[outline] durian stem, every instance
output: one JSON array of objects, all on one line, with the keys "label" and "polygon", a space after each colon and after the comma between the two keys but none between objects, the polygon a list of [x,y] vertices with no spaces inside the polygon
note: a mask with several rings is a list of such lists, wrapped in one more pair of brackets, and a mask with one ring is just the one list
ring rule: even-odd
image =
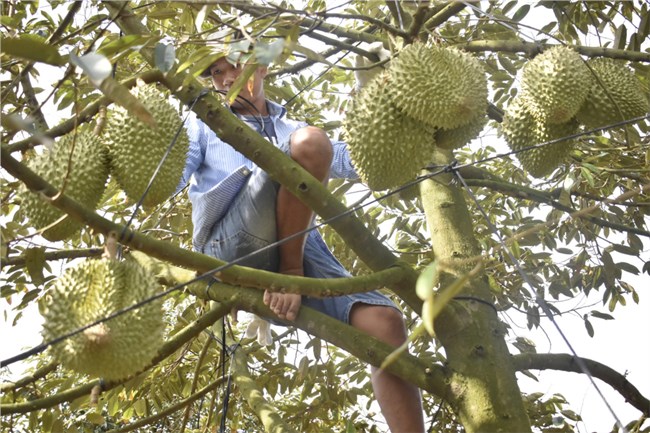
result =
[{"label": "durian stem", "polygon": [[156,414],[141,419],[135,422],[118,429],[109,430],[107,433],[124,433],[135,430],[135,429],[152,424],[156,421],[164,417],[166,417],[181,409],[188,406],[196,400],[223,384],[227,377],[224,376],[219,378],[207,385],[197,392]]},{"label": "durian stem", "polygon": [[241,351],[235,351],[231,362],[233,363],[233,379],[243,397],[247,402],[251,408],[257,415],[268,433],[282,433],[295,432],[282,419],[276,408],[272,405],[263,397],[263,393],[252,378],[246,362],[245,354]]},{"label": "durian stem", "polygon": [[[159,363],[174,353],[196,336],[219,319],[231,311],[231,305],[227,303],[216,304],[213,308],[180,331],[162,345],[158,353],[152,360],[149,367],[147,367],[142,371],[145,371]],[[98,379],[83,385],[43,398],[26,402],[11,404],[0,404],[0,412],[4,415],[19,413],[25,413],[52,407],[64,402],[68,402],[83,396],[89,395],[94,386],[100,384],[100,380]],[[137,375],[134,375],[127,378],[111,382],[105,382],[102,387],[105,392],[127,382]]]}]

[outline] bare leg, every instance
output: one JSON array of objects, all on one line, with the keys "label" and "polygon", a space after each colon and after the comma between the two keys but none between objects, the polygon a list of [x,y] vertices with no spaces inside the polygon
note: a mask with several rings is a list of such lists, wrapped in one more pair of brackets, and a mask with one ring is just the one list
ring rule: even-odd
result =
[{"label": "bare leg", "polygon": [[[376,399],[392,433],[425,433],[422,404],[418,388],[391,374],[384,371],[380,371],[375,367],[371,367],[371,379]],[[402,344],[407,338],[403,319],[400,312],[390,307],[357,304],[352,309],[350,319],[351,325],[371,335],[384,342],[396,347]]]},{"label": "bare leg", "polygon": [[[314,127],[305,127],[294,132],[291,138],[291,157],[317,179],[323,182],[327,181],[332,158],[332,146],[326,134],[321,129]],[[276,209],[277,231],[277,239],[283,239],[308,227],[313,217],[313,211],[292,194],[285,188],[281,186],[278,193]],[[305,236],[299,236],[279,246],[279,272],[294,275],[303,275],[303,259]],[[264,302],[279,318],[293,321],[297,316],[301,302],[301,296],[297,294],[287,294],[273,293],[266,291],[263,298]]]}]

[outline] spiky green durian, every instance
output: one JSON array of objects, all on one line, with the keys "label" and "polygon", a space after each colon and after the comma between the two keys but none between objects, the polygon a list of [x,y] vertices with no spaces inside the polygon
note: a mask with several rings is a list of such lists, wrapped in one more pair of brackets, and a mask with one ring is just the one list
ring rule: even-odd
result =
[{"label": "spiky green durian", "polygon": [[469,53],[454,48],[440,47],[429,47],[420,43],[415,43],[404,48],[397,59],[393,60],[389,69],[392,81],[389,91],[395,104],[411,117],[434,127],[452,129],[468,124],[477,116],[485,112],[487,101],[487,82],[484,68],[480,62]]},{"label": "spiky green durian", "polygon": [[[57,279],[44,312],[43,337],[47,342],[151,297],[159,290],[156,280],[146,269],[133,261],[118,261],[104,258],[85,261],[67,270]],[[111,380],[119,380],[141,371],[152,359],[162,343],[164,326],[162,318],[162,300],[155,300],[86,330],[81,333],[55,344],[51,348],[53,356],[66,367],[78,372]]]},{"label": "spiky green durian", "polygon": [[132,92],[144,105],[156,121],[156,127],[150,127],[121,106],[113,106],[109,112],[106,133],[111,163],[111,172],[129,199],[136,202],[141,199],[157,167],[180,128],[181,131],[169,154],[166,158],[143,202],[144,206],[155,206],[171,196],[180,182],[189,144],[188,137],[179,114],[162,93],[154,85],[142,85],[134,88]]},{"label": "spiky green durian", "polygon": [[435,144],[433,133],[433,129],[410,117],[398,109],[393,103],[388,91],[391,86],[391,80],[387,73],[383,73],[368,84],[357,96],[347,114],[344,124],[348,137],[349,152],[354,165],[362,180],[373,190],[381,190],[398,186],[414,178],[422,167],[426,164]]},{"label": "spiky green durian", "polygon": [[[580,125],[573,119],[563,124],[553,124],[544,122],[532,114],[526,100],[516,96],[510,103],[506,110],[501,126],[501,130],[510,148],[514,151],[571,135],[577,133]],[[528,171],[532,176],[540,178],[551,173],[563,163],[575,145],[575,139],[569,139],[537,148],[524,150],[515,154],[524,169]]]},{"label": "spiky green durian", "polygon": [[650,111],[650,104],[642,89],[640,81],[628,67],[622,61],[606,58],[598,58],[587,61],[598,78],[593,80],[587,97],[577,115],[578,121],[590,129],[601,127],[625,120],[642,116]]},{"label": "spiky green durian", "polygon": [[[91,210],[95,209],[104,191],[109,172],[108,165],[106,147],[94,133],[87,129],[78,129],[58,139],[51,149],[30,159],[27,163],[28,167],[59,190],[63,189],[63,193]],[[56,241],[65,239],[82,229],[82,224],[55,207],[43,195],[29,191],[26,187],[20,189],[21,209],[36,229],[42,229],[53,224],[53,226],[43,231],[42,236],[48,240]]]},{"label": "spiky green durian", "polygon": [[584,102],[591,86],[592,76],[584,61],[576,51],[568,47],[562,46],[555,46],[538,55],[524,66],[522,76],[522,96],[527,98],[531,113],[547,123],[565,123],[574,117]]},{"label": "spiky green durian", "polygon": [[486,114],[482,114],[477,116],[466,125],[451,129],[447,129],[441,128],[437,130],[435,135],[436,145],[441,148],[453,150],[464,146],[474,139],[478,137],[487,123],[488,119]]}]

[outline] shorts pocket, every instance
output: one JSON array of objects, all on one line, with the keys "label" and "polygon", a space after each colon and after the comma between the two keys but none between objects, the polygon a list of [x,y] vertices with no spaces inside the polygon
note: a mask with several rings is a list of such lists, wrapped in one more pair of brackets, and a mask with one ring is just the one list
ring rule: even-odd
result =
[{"label": "shorts pocket", "polygon": [[269,245],[269,242],[252,235],[244,230],[240,230],[234,234],[220,239],[212,239],[208,245],[208,253],[212,256],[225,261],[230,262],[255,252],[257,252],[236,263],[239,265],[246,266],[266,270],[275,270],[277,267],[277,257],[276,248],[269,248],[259,252],[259,250]]}]

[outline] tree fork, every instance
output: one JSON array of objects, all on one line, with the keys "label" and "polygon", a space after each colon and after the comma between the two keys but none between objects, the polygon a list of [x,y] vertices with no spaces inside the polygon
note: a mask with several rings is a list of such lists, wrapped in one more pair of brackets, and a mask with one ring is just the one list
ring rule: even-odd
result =
[{"label": "tree fork", "polygon": [[[457,413],[468,433],[492,431],[509,432],[530,432],[531,428],[516,379],[511,357],[506,346],[503,327],[494,309],[485,304],[492,304],[488,285],[483,274],[469,283],[460,294],[471,300],[454,300],[444,307],[434,324],[436,335],[446,350],[448,365],[453,372],[450,378],[450,393],[448,401]],[[421,183],[421,197],[430,232],[435,259],[446,264],[445,271],[440,276],[440,287],[447,287],[473,267],[472,258],[480,256],[480,249],[473,233],[473,224],[461,190],[455,185],[452,174],[444,174]],[[454,160],[451,151],[437,149],[434,154],[433,164],[447,166]],[[481,302],[472,301],[472,297]]]}]

